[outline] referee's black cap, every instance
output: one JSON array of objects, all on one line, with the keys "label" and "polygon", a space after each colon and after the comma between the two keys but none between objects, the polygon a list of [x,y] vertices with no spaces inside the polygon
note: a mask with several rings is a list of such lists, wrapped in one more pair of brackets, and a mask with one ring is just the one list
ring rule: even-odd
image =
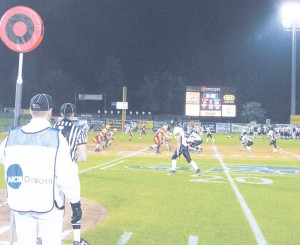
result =
[{"label": "referee's black cap", "polygon": [[60,111],[61,113],[65,115],[68,114],[74,113],[75,115],[76,111],[76,107],[71,103],[65,103],[61,106]]},{"label": "referee's black cap", "polygon": [[33,111],[47,111],[53,108],[53,104],[52,97],[50,95],[46,94],[37,94],[31,99],[30,104],[30,110]]}]

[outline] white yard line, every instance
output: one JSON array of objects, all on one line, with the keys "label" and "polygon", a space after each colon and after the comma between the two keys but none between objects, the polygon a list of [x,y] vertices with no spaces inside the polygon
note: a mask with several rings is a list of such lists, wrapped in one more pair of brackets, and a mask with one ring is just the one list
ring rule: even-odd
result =
[{"label": "white yard line", "polygon": [[102,169],[106,169],[111,167],[122,163],[126,161],[123,160],[121,161],[120,161],[116,163],[100,168]]},{"label": "white yard line", "polygon": [[2,234],[6,232],[10,229],[10,226],[3,226],[1,227],[0,228],[0,234]]},{"label": "white yard line", "polygon": [[198,236],[194,236],[190,235],[189,237],[188,244],[191,245],[197,245],[198,243]]},{"label": "white yard line", "polygon": [[105,163],[94,166],[83,170],[79,171],[79,174],[95,169],[103,166],[108,165],[115,162],[119,161],[125,158],[137,155],[143,152],[148,149],[148,148],[148,147],[141,150],[134,152],[128,154],[124,156],[113,160]]},{"label": "white yard line", "polygon": [[72,230],[64,230],[61,235],[61,239],[63,240],[64,239],[70,234],[74,231]]},{"label": "white yard line", "polygon": [[120,238],[117,244],[118,245],[125,245],[129,240],[133,233],[131,232],[124,232],[122,236]]},{"label": "white yard line", "polygon": [[283,151],[281,152],[291,156],[296,158],[296,159],[300,160],[300,155],[289,152],[285,151]]},{"label": "white yard line", "polygon": [[[0,241],[0,245],[8,245],[11,243],[8,241]],[[17,245],[19,244],[15,242],[12,244]]]},{"label": "white yard line", "polygon": [[7,205],[7,202],[3,202],[5,203],[1,203],[0,206],[1,207]]},{"label": "white yard line", "polygon": [[235,183],[230,174],[217,149],[214,145],[213,149],[217,157],[223,168],[224,169],[229,182],[234,191],[237,198],[248,221],[256,239],[257,243],[260,245],[264,245],[268,244],[261,231],[251,211],[246,202]]}]

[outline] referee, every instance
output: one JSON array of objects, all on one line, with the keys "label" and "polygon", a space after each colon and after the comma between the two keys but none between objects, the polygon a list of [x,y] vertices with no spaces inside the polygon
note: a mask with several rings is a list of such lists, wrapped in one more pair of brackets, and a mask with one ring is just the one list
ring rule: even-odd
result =
[{"label": "referee", "polygon": [[[82,162],[87,160],[87,135],[77,126],[73,124],[73,120],[76,112],[76,109],[74,105],[70,103],[64,103],[60,109],[60,113],[63,119],[57,123],[51,126],[54,128],[58,128],[66,139],[69,145],[70,149],[70,154],[76,170],[78,173],[78,168],[76,162]],[[80,237],[81,223],[72,223],[74,240],[74,245],[87,244],[85,240]]]},{"label": "referee", "polygon": [[67,140],[70,147],[70,152],[73,162],[82,162],[87,160],[87,136],[78,126],[74,125],[72,121],[73,121],[76,111],[76,109],[74,105],[70,103],[66,103],[61,106],[60,113],[63,119],[57,123],[51,126],[54,128],[58,128]]}]

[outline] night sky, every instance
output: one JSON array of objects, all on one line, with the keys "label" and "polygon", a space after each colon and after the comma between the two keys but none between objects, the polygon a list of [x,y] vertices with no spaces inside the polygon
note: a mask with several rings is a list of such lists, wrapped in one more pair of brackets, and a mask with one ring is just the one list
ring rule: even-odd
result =
[{"label": "night sky", "polygon": [[[105,0],[70,0],[50,1],[32,0],[28,1],[2,0],[0,6],[0,16],[12,7],[20,5],[31,7],[42,16],[45,28],[44,39],[38,48],[24,55],[22,108],[28,108],[30,99],[34,94],[44,92],[53,96],[57,110],[63,102],[75,102],[75,93],[102,94],[105,86],[114,86],[115,94],[111,95],[107,103],[122,100],[122,86],[127,86],[128,90],[127,99],[130,110],[149,111],[148,104],[142,98],[147,96],[147,88],[141,89],[146,74],[166,73],[182,77],[186,86],[232,86],[238,90],[238,113],[242,104],[253,101],[259,102],[267,111],[267,117],[279,122],[288,122],[290,113],[291,75],[291,56],[292,34],[283,30],[279,14],[280,6],[283,1],[277,0]],[[18,54],[10,50],[1,41],[0,46],[0,103],[5,107],[14,107],[15,87],[18,65]],[[113,60],[114,67],[118,72],[117,77],[122,81],[115,84],[106,85],[99,74],[104,70],[106,60]],[[97,113],[98,109],[103,110],[103,101],[85,103],[77,101],[79,109]],[[161,108],[159,113],[170,113],[163,110],[164,98],[153,98]],[[297,100],[299,103],[300,85],[297,81]],[[179,109],[173,114],[184,114],[184,110]],[[300,114],[300,106],[297,102],[297,114]],[[300,39],[296,44],[300,53]],[[297,79],[299,82],[300,74],[297,68]],[[181,95],[184,101],[185,93]]]}]

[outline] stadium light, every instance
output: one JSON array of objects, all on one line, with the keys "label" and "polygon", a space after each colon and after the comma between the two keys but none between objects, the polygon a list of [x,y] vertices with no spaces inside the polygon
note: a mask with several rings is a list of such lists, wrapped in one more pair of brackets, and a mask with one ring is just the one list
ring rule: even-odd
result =
[{"label": "stadium light", "polygon": [[296,115],[296,34],[300,29],[300,3],[296,2],[289,2],[282,5],[281,10],[282,23],[285,30],[287,31],[291,31],[292,33],[292,62],[291,83],[291,115]]}]

